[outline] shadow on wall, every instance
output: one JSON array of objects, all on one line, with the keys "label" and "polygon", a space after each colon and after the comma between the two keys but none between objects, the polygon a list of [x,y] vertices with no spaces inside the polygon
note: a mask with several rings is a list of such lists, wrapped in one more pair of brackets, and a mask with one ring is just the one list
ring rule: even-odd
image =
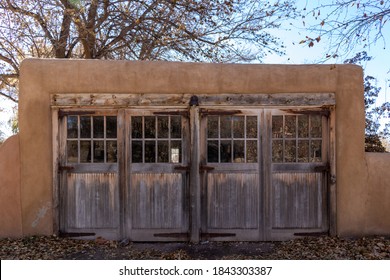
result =
[{"label": "shadow on wall", "polygon": [[0,238],[7,237],[18,237],[22,236],[21,210],[20,167],[19,135],[14,135],[7,139],[0,147],[0,217],[1,215],[0,224]]}]

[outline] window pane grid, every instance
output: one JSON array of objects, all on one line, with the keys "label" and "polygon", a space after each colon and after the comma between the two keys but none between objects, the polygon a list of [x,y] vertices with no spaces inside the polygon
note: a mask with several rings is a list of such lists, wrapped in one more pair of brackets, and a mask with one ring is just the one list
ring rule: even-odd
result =
[{"label": "window pane grid", "polygon": [[182,154],[182,121],[180,116],[133,116],[131,119],[131,146],[132,154],[131,161],[134,163],[180,163]]},{"label": "window pane grid", "polygon": [[257,162],[258,123],[257,116],[209,116],[207,120],[207,161],[210,163],[249,163]]},{"label": "window pane grid", "polygon": [[117,116],[67,116],[67,162],[72,163],[117,163]]},{"label": "window pane grid", "polygon": [[275,163],[289,163],[322,162],[322,117],[319,115],[276,115],[272,117],[272,161]]}]

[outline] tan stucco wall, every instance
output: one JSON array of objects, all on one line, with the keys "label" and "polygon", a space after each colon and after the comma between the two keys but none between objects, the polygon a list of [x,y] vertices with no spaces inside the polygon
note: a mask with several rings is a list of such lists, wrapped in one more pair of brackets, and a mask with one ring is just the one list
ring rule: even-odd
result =
[{"label": "tan stucco wall", "polygon": [[336,94],[337,205],[337,231],[339,235],[358,235],[373,227],[366,227],[366,214],[377,213],[373,209],[369,210],[362,206],[367,202],[367,185],[368,179],[364,148],[364,121],[363,76],[361,67],[350,65],[259,65],[156,62],[107,61],[89,60],[46,60],[30,59],[23,61],[21,69],[19,117],[20,128],[21,174],[21,196],[24,234],[51,234],[53,230],[52,191],[52,131],[50,101],[50,93],[189,93],[194,94],[209,93],[213,94],[234,93],[303,93],[332,92]]},{"label": "tan stucco wall", "polygon": [[7,139],[0,147],[0,222],[0,238],[5,237],[18,237],[22,236],[21,206],[20,195],[20,165],[19,142],[19,135],[14,135]]},{"label": "tan stucco wall", "polygon": [[366,186],[366,195],[365,193],[366,200],[362,207],[366,207],[365,222],[365,231],[367,234],[390,235],[390,153],[366,153],[366,161],[368,172],[368,176]]}]

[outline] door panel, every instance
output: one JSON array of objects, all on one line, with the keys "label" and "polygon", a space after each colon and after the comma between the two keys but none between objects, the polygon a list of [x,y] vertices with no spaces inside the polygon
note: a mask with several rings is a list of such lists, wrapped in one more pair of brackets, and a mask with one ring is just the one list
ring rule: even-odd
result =
[{"label": "door panel", "polygon": [[129,166],[127,189],[126,222],[126,228],[127,236],[136,241],[161,241],[184,240],[188,239],[189,223],[189,196],[188,167],[189,161],[188,148],[188,118],[181,115],[181,111],[157,111],[146,110],[141,112],[137,111],[129,112],[128,119],[128,154],[127,159]]},{"label": "door panel", "polygon": [[101,237],[111,239],[116,239],[120,238],[119,205],[119,181],[117,157],[118,138],[117,133],[117,116],[109,113],[102,112],[98,114],[86,112],[74,114],[70,111],[65,114],[60,122],[61,143],[60,148],[60,165],[59,169],[61,181],[60,188],[60,230],[62,234],[73,236],[83,236],[91,238]]},{"label": "door panel", "polygon": [[201,158],[202,163],[200,167],[203,171],[202,176],[202,213],[202,238],[216,240],[258,240],[262,233],[261,201],[262,192],[259,160],[260,144],[260,111],[238,110],[230,111],[219,111],[207,110],[208,115],[204,116],[201,123],[203,147]]}]

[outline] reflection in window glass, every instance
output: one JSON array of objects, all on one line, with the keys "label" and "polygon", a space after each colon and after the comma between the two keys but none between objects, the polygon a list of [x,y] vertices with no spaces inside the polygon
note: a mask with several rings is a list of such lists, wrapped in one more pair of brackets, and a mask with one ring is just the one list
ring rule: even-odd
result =
[{"label": "reflection in window glass", "polygon": [[274,140],[272,146],[272,161],[278,163],[284,162],[283,161],[283,140]]},{"label": "reflection in window glass", "polygon": [[213,140],[207,142],[207,151],[208,159],[207,161],[211,163],[215,163],[219,162],[219,146],[218,141]]},{"label": "reflection in window glass", "polygon": [[296,162],[296,141],[294,140],[286,140],[285,143],[285,152],[284,154],[285,158],[285,162]]},{"label": "reflection in window glass", "polygon": [[145,162],[148,163],[155,163],[156,161],[156,142],[154,141],[145,141]]},{"label": "reflection in window glass", "polygon": [[232,136],[231,117],[229,116],[221,116],[220,119],[220,137],[223,138],[231,138]]},{"label": "reflection in window glass", "polygon": [[283,116],[273,116],[272,119],[272,137],[275,138],[283,138]]},{"label": "reflection in window glass", "polygon": [[68,139],[67,144],[67,162],[72,163],[77,163],[78,161],[78,141],[69,141]]},{"label": "reflection in window glass", "polygon": [[285,115],[285,121],[284,136],[287,138],[295,138],[296,136],[296,116],[287,115],[286,117]]},{"label": "reflection in window glass", "polygon": [[80,163],[90,163],[91,161],[91,141],[80,141]]},{"label": "reflection in window glass", "polygon": [[221,162],[227,163],[232,161],[232,144],[230,140],[221,140],[220,143],[220,158]]},{"label": "reflection in window glass", "polygon": [[105,152],[104,145],[104,141],[93,141],[93,162],[96,163],[100,163],[104,162]]},{"label": "reflection in window glass", "polygon": [[218,138],[218,123],[219,117],[217,116],[209,116],[207,119],[207,132],[208,138]]},{"label": "reflection in window glass", "polygon": [[322,123],[321,116],[319,115],[315,115],[311,116],[311,126],[310,133],[312,138],[321,138],[322,136]]},{"label": "reflection in window glass", "polygon": [[169,136],[169,117],[167,116],[162,116],[157,118],[158,136],[158,138],[168,138]]},{"label": "reflection in window glass", "polygon": [[309,116],[307,115],[302,115],[298,116],[298,137],[301,138],[308,138],[309,136]]},{"label": "reflection in window glass", "polygon": [[236,140],[238,141],[234,141],[234,146],[233,144],[234,149],[233,158],[233,162],[238,163],[244,163],[245,161],[245,141],[243,140]]},{"label": "reflection in window glass", "polygon": [[132,162],[135,163],[142,163],[143,161],[142,157],[143,153],[143,150],[142,141],[132,141]]},{"label": "reflection in window glass", "polygon": [[182,148],[181,141],[172,141],[171,144],[171,163],[178,163],[182,162]]},{"label": "reflection in window glass", "polygon": [[181,117],[179,116],[171,116],[171,138],[175,138],[180,139],[182,137],[181,133]]},{"label": "reflection in window glass", "polygon": [[93,137],[96,138],[104,138],[104,117],[102,116],[96,116],[94,117],[93,118]]},{"label": "reflection in window glass", "polygon": [[320,140],[314,140],[313,142],[312,140],[311,151],[311,160],[314,162],[321,162],[322,160],[322,141]]},{"label": "reflection in window glass", "polygon": [[145,130],[145,138],[155,138],[156,136],[156,118],[153,116],[146,116],[148,117],[144,117],[144,122],[145,122],[144,126]]},{"label": "reflection in window glass", "polygon": [[167,141],[158,141],[158,152],[157,150],[158,158],[158,162],[169,162],[169,142]]},{"label": "reflection in window glass", "polygon": [[233,137],[236,138],[244,138],[245,136],[245,117],[243,116],[234,116],[233,119]]},{"label": "reflection in window glass", "polygon": [[131,132],[132,138],[138,138],[136,139],[142,138],[143,135],[142,130],[143,132],[142,125],[142,117],[132,117],[131,120],[131,128],[132,134]]},{"label": "reflection in window glass", "polygon": [[307,140],[299,140],[298,143],[298,162],[309,162],[309,141]]},{"label": "reflection in window glass", "polygon": [[248,141],[247,142],[246,152],[247,162],[250,163],[256,163],[257,161],[257,154],[258,156],[257,147],[257,140],[250,140]]},{"label": "reflection in window glass", "polygon": [[107,116],[106,119],[106,138],[117,138],[117,117],[115,116]]},{"label": "reflection in window glass", "polygon": [[110,163],[114,163],[117,162],[117,142],[115,141],[107,141],[106,144],[106,162]]},{"label": "reflection in window glass", "polygon": [[89,116],[80,116],[80,138],[85,138],[90,139],[91,137],[91,117]]},{"label": "reflection in window glass", "polygon": [[67,119],[67,138],[70,139],[74,138],[78,138],[78,117],[76,116],[69,116]]}]

